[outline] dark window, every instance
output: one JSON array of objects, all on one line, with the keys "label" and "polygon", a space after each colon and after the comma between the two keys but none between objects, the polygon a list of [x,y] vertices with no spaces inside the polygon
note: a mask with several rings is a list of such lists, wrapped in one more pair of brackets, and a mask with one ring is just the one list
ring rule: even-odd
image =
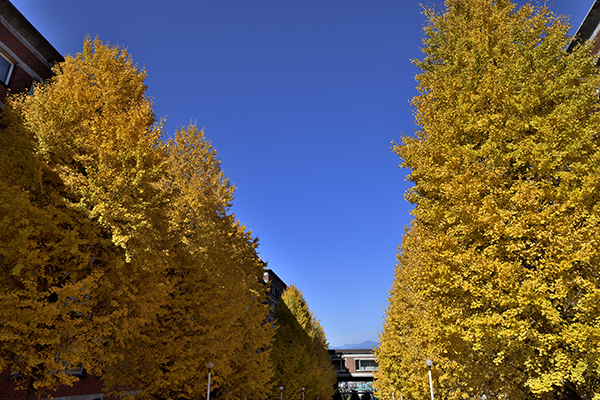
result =
[{"label": "dark window", "polygon": [[344,360],[332,360],[333,364],[336,371],[345,371],[346,369]]},{"label": "dark window", "polygon": [[3,56],[0,55],[0,82],[5,83],[3,84],[8,84],[14,65],[8,60]]}]

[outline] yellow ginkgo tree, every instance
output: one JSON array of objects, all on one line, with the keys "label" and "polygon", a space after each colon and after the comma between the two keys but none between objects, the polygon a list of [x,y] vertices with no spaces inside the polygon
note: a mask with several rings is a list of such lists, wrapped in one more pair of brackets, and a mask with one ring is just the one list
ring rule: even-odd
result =
[{"label": "yellow ginkgo tree", "polygon": [[2,135],[2,218],[0,313],[0,352],[4,369],[10,367],[21,375],[29,398],[40,398],[43,389],[74,381],[67,371],[82,365],[89,371],[98,371],[98,366],[112,363],[120,356],[111,348],[124,339],[137,334],[137,330],[155,316],[168,293],[160,284],[164,262],[163,251],[168,248],[161,233],[167,226],[166,209],[167,199],[158,184],[164,172],[166,159],[159,145],[161,126],[156,124],[151,102],[145,95],[145,72],[137,69],[126,51],[86,39],[82,53],[67,59],[55,68],[55,75],[49,82],[35,86],[34,95],[17,95],[7,100]]},{"label": "yellow ginkgo tree", "polygon": [[587,43],[567,53],[569,24],[546,9],[528,4],[518,8],[509,0],[447,0],[441,13],[425,8],[428,24],[424,30],[424,58],[414,62],[422,70],[417,77],[419,94],[412,100],[419,131],[394,146],[414,185],[406,196],[414,205],[411,222],[401,248],[378,356],[382,369],[380,390],[389,394],[391,386],[422,393],[426,390],[425,367],[398,369],[432,356],[437,364],[433,383],[449,397],[488,396],[511,399],[544,398],[600,399],[600,286],[598,237],[600,233],[600,108],[598,67]]},{"label": "yellow ginkgo tree", "polygon": [[160,186],[171,195],[168,213],[170,225],[165,233],[174,246],[169,250],[168,266],[165,271],[165,283],[171,288],[168,302],[164,305],[158,318],[144,326],[139,335],[127,340],[120,352],[128,355],[124,361],[107,369],[105,377],[111,386],[137,388],[137,396],[143,398],[198,398],[207,394],[207,364],[212,363],[211,394],[219,399],[262,399],[269,388],[271,369],[268,359],[269,351],[274,331],[267,321],[266,287],[261,280],[263,265],[256,253],[257,241],[245,227],[239,224],[229,210],[233,199],[234,187],[221,169],[215,149],[195,125],[181,129],[163,146],[168,158],[168,170]]},{"label": "yellow ginkgo tree", "polygon": [[275,310],[276,328],[277,329],[270,358],[274,368],[273,380],[274,386],[271,397],[275,397],[279,393],[279,389],[282,385],[287,396],[295,396],[301,394],[304,387],[305,399],[331,399],[334,393],[337,380],[336,375],[328,353],[328,343],[319,320],[313,314],[300,290],[292,284],[283,293],[281,299]]},{"label": "yellow ginkgo tree", "polygon": [[195,125],[178,131],[170,141],[164,142],[162,123],[156,120],[151,100],[146,96],[145,71],[137,67],[126,50],[86,38],[82,52],[57,65],[52,79],[35,87],[33,93],[9,97],[3,110],[0,147],[0,370],[18,373],[20,386],[27,388],[28,400],[50,396],[55,388],[78,379],[69,372],[80,367],[101,376],[107,388],[117,395],[141,398],[197,398],[206,392],[207,362],[213,363],[211,392],[220,399],[264,399],[272,373],[268,358],[274,329],[267,322],[266,288],[262,279],[263,264],[257,254],[258,241],[230,212],[234,188],[222,171],[215,150]]}]

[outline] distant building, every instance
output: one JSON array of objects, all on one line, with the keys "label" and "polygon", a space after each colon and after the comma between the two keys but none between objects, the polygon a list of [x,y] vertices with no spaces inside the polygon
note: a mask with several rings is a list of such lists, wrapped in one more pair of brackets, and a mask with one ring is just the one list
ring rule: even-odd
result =
[{"label": "distant building", "polygon": [[372,395],[373,391],[371,385],[374,379],[374,372],[378,370],[378,364],[372,349],[330,349],[329,353],[333,365],[337,375],[338,387],[338,391],[344,398],[353,393],[361,395],[368,394]]},{"label": "distant building", "polygon": [[0,0],[0,102],[4,101],[8,92],[16,93],[30,90],[34,82],[41,82],[51,77],[53,64],[64,61],[63,57],[33,26],[16,8],[9,0]]},{"label": "distant building", "polygon": [[574,39],[568,47],[568,51],[571,51],[575,45],[591,40],[593,44],[592,54],[597,54],[600,50],[600,40],[598,40],[600,32],[600,0],[593,0],[592,4],[586,16],[579,26]]},{"label": "distant building", "polygon": [[273,318],[274,312],[276,306],[279,302],[283,293],[287,288],[287,285],[270,269],[264,269],[263,279],[265,283],[269,284],[269,291],[268,304],[270,309],[269,320],[270,322]]}]

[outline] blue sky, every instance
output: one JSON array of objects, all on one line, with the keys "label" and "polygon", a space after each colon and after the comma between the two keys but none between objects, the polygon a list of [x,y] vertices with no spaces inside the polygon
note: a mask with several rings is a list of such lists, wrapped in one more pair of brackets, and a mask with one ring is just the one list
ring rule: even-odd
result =
[{"label": "blue sky", "polygon": [[[170,132],[195,120],[216,147],[224,169],[237,188],[233,212],[260,240],[259,254],[286,283],[298,286],[323,326],[332,347],[376,339],[381,328],[388,294],[392,281],[397,247],[410,220],[410,205],[402,198],[409,185],[404,180],[407,171],[398,168],[399,160],[390,150],[391,142],[416,130],[409,100],[416,94],[414,77],[417,71],[409,61],[419,55],[423,18],[419,4],[440,4],[423,0],[314,0],[298,1],[249,0],[169,1],[11,0],[62,55],[80,52],[85,34],[128,48],[137,64],[148,71],[148,95],[154,98],[157,116],[166,118],[166,129]],[[578,27],[594,0],[556,0],[553,7],[557,14],[571,15],[573,30]]]}]

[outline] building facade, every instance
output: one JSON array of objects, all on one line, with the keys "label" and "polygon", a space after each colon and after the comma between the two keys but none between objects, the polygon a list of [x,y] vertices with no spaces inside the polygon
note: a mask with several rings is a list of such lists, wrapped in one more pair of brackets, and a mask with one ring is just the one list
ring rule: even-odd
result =
[{"label": "building facade", "polygon": [[278,304],[284,291],[287,289],[287,285],[278,277],[276,273],[269,269],[264,270],[263,278],[264,282],[269,285],[268,300],[268,304],[270,309],[269,322],[273,320],[274,313],[276,305]]},{"label": "building facade", "polygon": [[0,102],[4,101],[8,92],[16,93],[30,90],[34,82],[41,82],[51,77],[53,65],[64,60],[63,56],[49,43],[17,9],[9,0],[0,0]]},{"label": "building facade", "polygon": [[378,364],[372,349],[330,349],[329,353],[333,365],[337,375],[338,392],[343,398],[347,398],[353,394],[357,394],[362,397],[366,395],[371,398],[373,392],[372,385],[374,378],[374,372],[378,371]]},{"label": "building facade", "polygon": [[600,0],[594,0],[586,16],[580,25],[571,44],[569,45],[568,50],[569,51],[575,46],[588,40],[592,41],[593,47],[592,53],[597,54],[600,50],[600,40],[598,40],[600,33]]},{"label": "building facade", "polygon": [[[89,375],[82,370],[78,376],[80,379],[71,386],[60,386],[56,391],[44,393],[43,400],[50,400],[50,395],[55,400],[117,400],[120,398],[106,395],[102,382],[99,377],[93,375]],[[24,400],[27,395],[26,389],[16,390],[19,379],[17,375],[11,375],[9,371],[0,372],[0,400]]]}]

